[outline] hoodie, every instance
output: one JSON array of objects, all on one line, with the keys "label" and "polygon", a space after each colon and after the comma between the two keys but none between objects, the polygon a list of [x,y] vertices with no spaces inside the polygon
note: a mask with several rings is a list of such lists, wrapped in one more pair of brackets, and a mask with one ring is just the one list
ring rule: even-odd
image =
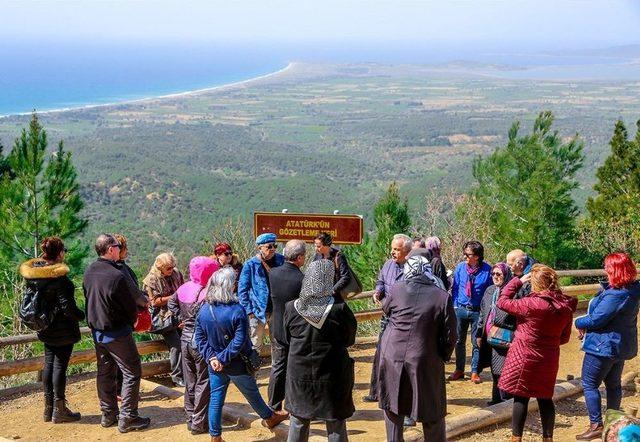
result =
[{"label": "hoodie", "polygon": [[606,283],[602,283],[602,290],[590,301],[587,314],[576,319],[575,324],[576,328],[587,331],[582,346],[582,350],[590,354],[602,357],[621,360],[628,360],[634,358],[637,354],[638,349],[637,338],[637,319],[640,302],[640,282],[637,281],[623,288],[612,288]]}]

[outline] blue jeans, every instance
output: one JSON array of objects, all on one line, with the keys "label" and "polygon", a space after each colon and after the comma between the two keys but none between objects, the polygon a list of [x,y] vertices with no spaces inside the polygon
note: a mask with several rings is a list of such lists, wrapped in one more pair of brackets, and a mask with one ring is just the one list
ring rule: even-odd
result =
[{"label": "blue jeans", "polygon": [[476,342],[475,336],[475,332],[479,318],[479,311],[472,311],[462,307],[455,307],[455,312],[457,320],[457,331],[458,337],[455,348],[456,368],[457,371],[464,371],[466,359],[466,347],[465,343],[469,327],[471,327],[471,339],[472,347],[471,370],[472,373],[478,373],[479,353],[479,349]]},{"label": "blue jeans", "polygon": [[582,369],[582,384],[584,391],[585,400],[589,415],[590,422],[593,424],[602,424],[601,399],[599,387],[604,380],[607,398],[607,409],[620,409],[622,394],[621,377],[624,366],[624,360],[613,359],[585,353]]},{"label": "blue jeans", "polygon": [[222,432],[222,410],[230,381],[232,381],[248,402],[256,413],[263,419],[270,418],[273,414],[273,410],[269,408],[262,398],[258,389],[255,377],[248,375],[229,375],[219,372],[215,372],[209,369],[210,385],[211,392],[209,406],[209,432],[211,436],[220,436]]}]

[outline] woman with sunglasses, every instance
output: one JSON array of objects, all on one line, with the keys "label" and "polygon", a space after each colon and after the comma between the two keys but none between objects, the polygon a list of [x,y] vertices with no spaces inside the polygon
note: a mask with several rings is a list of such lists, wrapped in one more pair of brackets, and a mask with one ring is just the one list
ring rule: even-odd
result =
[{"label": "woman with sunglasses", "polygon": [[513,277],[509,267],[506,263],[502,262],[492,266],[491,273],[493,284],[487,288],[481,302],[479,318],[475,335],[478,347],[480,347],[480,368],[490,367],[493,381],[491,401],[486,405],[494,405],[507,399],[508,395],[498,389],[499,378],[503,368],[508,348],[492,346],[486,341],[492,326],[515,330],[515,318],[497,307],[496,303],[502,289]]},{"label": "woman with sunglasses", "polygon": [[44,343],[44,365],[42,373],[42,381],[45,399],[44,422],[60,423],[76,421],[81,418],[80,413],[75,413],[67,408],[65,399],[66,379],[66,372],[74,344],[80,341],[79,321],[84,320],[85,314],[77,307],[74,295],[75,288],[68,276],[69,268],[64,262],[66,250],[61,239],[56,237],[46,237],[41,244],[42,257],[28,260],[20,266],[20,273],[26,280],[26,291],[39,292],[49,309],[54,312],[50,325],[37,333],[39,340]]},{"label": "woman with sunglasses", "polygon": [[237,254],[233,253],[231,246],[227,242],[217,243],[214,249],[214,255],[210,257],[214,259],[219,263],[221,268],[229,266],[233,268],[236,273],[236,280],[239,279],[243,264],[240,260]]},{"label": "woman with sunglasses", "polygon": [[[168,309],[168,303],[171,297],[184,282],[184,278],[182,274],[176,267],[176,258],[170,253],[162,253],[156,257],[154,264],[151,267],[149,272],[143,281],[143,290],[148,294],[151,306],[153,307],[152,317],[159,315],[167,316],[172,314]],[[176,386],[185,387],[182,370],[180,336],[177,329],[172,330],[161,333],[170,351],[171,378]]]}]

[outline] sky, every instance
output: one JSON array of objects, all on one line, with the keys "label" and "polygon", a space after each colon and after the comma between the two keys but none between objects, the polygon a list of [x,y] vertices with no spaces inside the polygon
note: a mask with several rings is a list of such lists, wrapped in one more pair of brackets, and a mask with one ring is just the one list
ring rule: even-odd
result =
[{"label": "sky", "polygon": [[640,0],[319,0],[315,1],[301,0],[184,0],[180,1],[160,0],[0,0],[0,37],[6,39],[36,39],[130,41],[160,42],[167,41],[192,41],[209,42],[232,41],[264,41],[300,43],[317,41],[348,42],[379,41],[493,45],[498,46],[523,44],[548,48],[600,47],[640,43]]}]

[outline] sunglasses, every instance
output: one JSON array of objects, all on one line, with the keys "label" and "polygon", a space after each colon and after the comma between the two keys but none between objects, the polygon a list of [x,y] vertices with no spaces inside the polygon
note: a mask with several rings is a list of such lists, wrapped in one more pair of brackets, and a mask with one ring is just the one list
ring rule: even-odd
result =
[{"label": "sunglasses", "polygon": [[503,277],[504,275],[500,272],[492,272],[491,274],[492,276],[496,276]]},{"label": "sunglasses", "polygon": [[277,245],[273,244],[269,244],[265,245],[265,248],[269,250],[273,250],[277,249]]},{"label": "sunglasses", "polygon": [[122,247],[122,245],[118,244],[113,244],[109,247],[115,247],[119,249],[123,248]]},{"label": "sunglasses", "polygon": [[234,254],[231,252],[223,252],[222,254],[226,256],[231,256]]},{"label": "sunglasses", "polygon": [[476,256],[475,254],[471,253],[472,254],[464,253],[463,252],[463,256],[466,257],[471,257]]}]

